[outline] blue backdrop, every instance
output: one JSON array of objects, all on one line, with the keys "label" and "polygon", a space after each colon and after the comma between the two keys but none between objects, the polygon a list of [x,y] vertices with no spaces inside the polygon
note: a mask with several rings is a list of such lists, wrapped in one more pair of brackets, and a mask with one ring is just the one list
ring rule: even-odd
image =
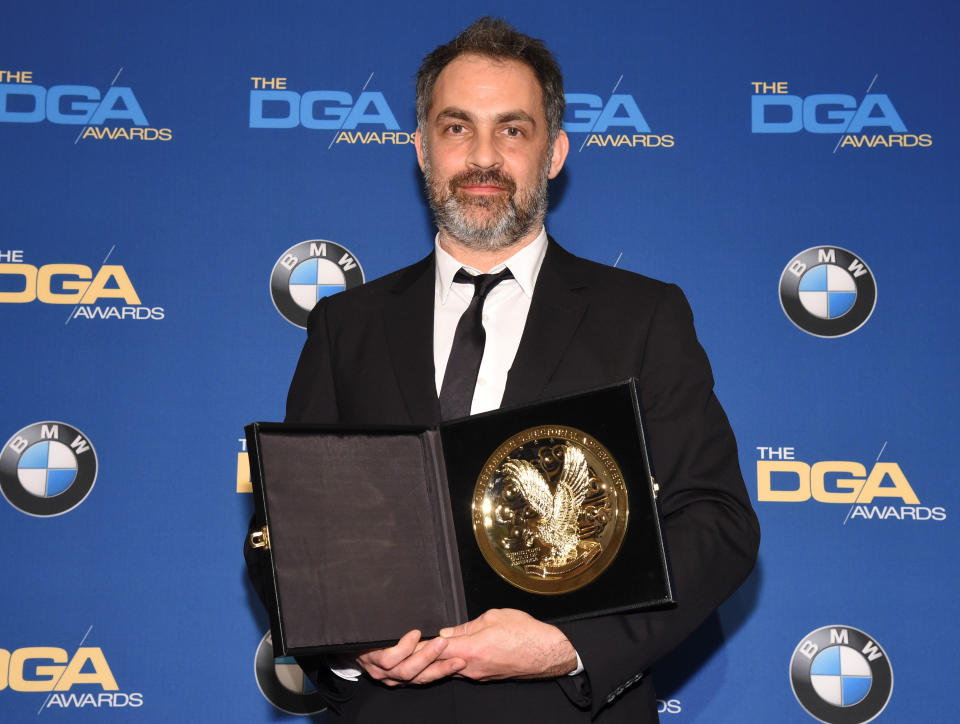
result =
[{"label": "blue backdrop", "polygon": [[[0,33],[0,328],[3,334],[0,477],[5,589],[0,606],[0,719],[13,722],[55,717],[76,721],[279,721],[317,708],[291,665],[255,657],[268,625],[245,580],[239,544],[252,508],[241,432],[247,421],[281,419],[286,389],[304,336],[284,271],[306,260],[300,242],[327,239],[314,281],[335,287],[375,278],[427,254],[433,234],[413,150],[413,77],[422,55],[484,13],[502,16],[552,47],[565,73],[571,154],[552,191],[548,230],[576,254],[678,283],[687,293],[740,447],[742,469],[764,530],[759,565],[743,589],[655,673],[665,722],[811,721],[810,707],[835,724],[860,721],[850,708],[794,695],[789,668],[829,642],[860,655],[882,721],[950,721],[957,706],[943,681],[959,639],[954,619],[957,491],[948,447],[958,436],[957,330],[950,277],[958,261],[957,42],[960,14],[955,3],[800,3],[597,2],[549,8],[496,1],[472,9],[429,0],[413,5],[298,2],[165,5],[100,1],[22,3],[5,10]],[[281,275],[278,304],[270,280]]]}]

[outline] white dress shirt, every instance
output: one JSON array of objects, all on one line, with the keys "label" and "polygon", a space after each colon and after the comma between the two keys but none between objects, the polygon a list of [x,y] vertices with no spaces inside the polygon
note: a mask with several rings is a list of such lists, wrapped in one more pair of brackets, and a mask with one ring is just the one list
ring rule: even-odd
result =
[{"label": "white dress shirt", "polygon": [[[508,374],[518,349],[531,303],[534,288],[547,247],[547,236],[544,228],[535,240],[486,273],[498,273],[508,267],[514,278],[503,280],[490,291],[484,302],[482,320],[486,338],[483,355],[471,407],[471,414],[497,409],[501,403]],[[440,247],[438,234],[435,244],[436,269],[434,319],[434,357],[436,390],[439,396],[458,321],[470,303],[474,293],[473,285],[453,282],[455,274],[462,268],[472,275],[481,274],[479,270],[463,264]]]}]

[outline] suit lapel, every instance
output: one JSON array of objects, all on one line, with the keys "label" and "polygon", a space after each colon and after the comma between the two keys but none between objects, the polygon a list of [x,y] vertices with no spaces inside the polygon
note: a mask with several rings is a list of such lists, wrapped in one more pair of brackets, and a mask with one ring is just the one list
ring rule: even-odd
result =
[{"label": "suit lapel", "polygon": [[411,420],[415,424],[431,424],[439,420],[440,413],[436,390],[433,354],[434,292],[435,278],[433,254],[407,269],[391,290],[391,302],[383,312],[389,354],[399,386]]},{"label": "suit lapel", "polygon": [[539,398],[558,367],[584,314],[587,304],[576,291],[584,286],[575,277],[573,262],[575,259],[551,238],[539,273],[529,311],[518,351],[508,375],[502,406],[509,406],[531,402]]}]

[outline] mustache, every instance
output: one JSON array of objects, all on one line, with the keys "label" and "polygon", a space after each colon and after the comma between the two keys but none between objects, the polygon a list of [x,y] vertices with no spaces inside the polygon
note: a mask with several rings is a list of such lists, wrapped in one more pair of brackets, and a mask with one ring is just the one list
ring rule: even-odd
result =
[{"label": "mustache", "polygon": [[486,185],[493,185],[498,187],[512,195],[516,190],[516,182],[509,175],[498,169],[488,170],[476,169],[462,172],[450,178],[448,185],[450,191],[455,193],[460,188],[465,186]]}]

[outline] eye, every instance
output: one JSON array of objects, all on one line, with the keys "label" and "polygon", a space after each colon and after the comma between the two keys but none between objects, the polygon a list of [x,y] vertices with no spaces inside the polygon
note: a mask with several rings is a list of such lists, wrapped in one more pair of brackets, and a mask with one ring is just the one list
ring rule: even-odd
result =
[{"label": "eye", "polygon": [[506,135],[510,137],[519,137],[523,135],[522,130],[516,127],[507,127],[505,130]]},{"label": "eye", "polygon": [[465,130],[464,125],[457,123],[453,123],[455,124],[450,124],[447,128],[447,132],[457,135],[462,134]]}]

